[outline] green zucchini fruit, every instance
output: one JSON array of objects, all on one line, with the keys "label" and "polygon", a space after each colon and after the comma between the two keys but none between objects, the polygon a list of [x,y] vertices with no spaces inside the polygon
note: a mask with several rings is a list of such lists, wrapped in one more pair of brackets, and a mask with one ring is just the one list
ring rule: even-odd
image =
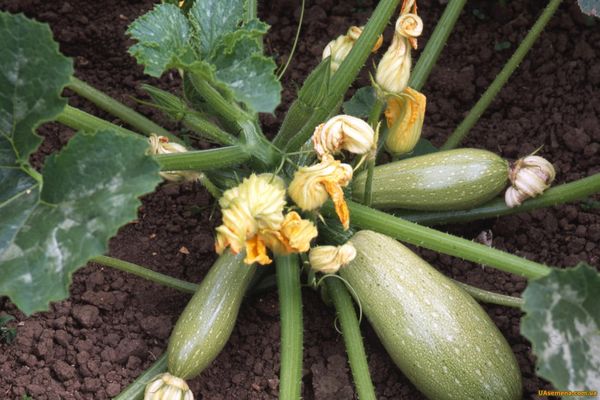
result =
[{"label": "green zucchini fruit", "polygon": [[[474,149],[456,149],[428,154],[386,164],[375,167],[372,186],[372,207],[380,209],[400,208],[437,211],[469,209],[484,203],[499,194],[506,186],[508,178],[508,162],[497,155],[486,150]],[[353,199],[359,202],[363,201],[366,178],[366,170],[353,179],[352,192]]]},{"label": "green zucchini fruit", "polygon": [[381,341],[395,363],[420,391],[433,400],[514,400],[521,399],[522,388],[520,371],[514,355],[505,339],[486,313],[470,295],[407,248],[390,237],[370,231],[359,231],[350,240],[357,250],[357,257],[340,271],[341,276],[351,285],[360,301],[364,312]]},{"label": "green zucchini fruit", "polygon": [[184,379],[195,377],[211,363],[223,348],[228,340],[234,327],[240,306],[247,288],[256,270],[255,265],[249,266],[243,263],[244,254],[234,255],[227,251],[219,257],[206,276],[180,316],[174,328],[169,341],[168,350],[168,372],[179,378]]}]

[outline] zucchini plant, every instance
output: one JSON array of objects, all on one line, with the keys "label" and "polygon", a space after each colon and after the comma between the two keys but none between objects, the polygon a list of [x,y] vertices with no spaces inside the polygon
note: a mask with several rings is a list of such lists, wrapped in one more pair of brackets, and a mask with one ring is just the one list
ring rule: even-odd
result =
[{"label": "zucchini plant", "polygon": [[[194,399],[186,381],[201,373],[219,353],[231,335],[242,300],[257,270],[274,262],[281,309],[280,399],[300,399],[302,374],[302,313],[301,288],[303,273],[330,297],[339,315],[358,398],[376,399],[351,295],[364,312],[395,363],[423,394],[432,399],[520,399],[521,375],[510,347],[476,300],[520,308],[525,312],[520,329],[537,355],[538,373],[560,390],[582,391],[600,388],[600,310],[595,299],[600,292],[600,273],[588,265],[567,269],[544,265],[425,226],[474,220],[579,200],[600,192],[600,174],[549,189],[556,175],[553,165],[538,155],[527,155],[513,163],[482,149],[456,148],[516,68],[561,2],[552,0],[492,84],[440,150],[420,137],[427,103],[426,94],[420,92],[466,1],[451,0],[414,67],[412,63],[421,33],[431,27],[418,16],[416,0],[381,0],[364,26],[350,27],[323,50],[323,59],[304,82],[272,141],[262,131],[258,114],[273,112],[280,102],[281,87],[274,60],[264,53],[263,38],[269,27],[257,18],[256,0],[187,0],[162,2],[132,23],[127,31],[135,43],[129,51],[153,78],[174,70],[182,80],[177,94],[145,84],[152,105],[183,126],[180,132],[171,132],[73,76],[72,62],[60,54],[47,26],[18,15],[0,13],[0,241],[0,292],[27,315],[46,310],[50,302],[66,299],[72,274],[89,260],[194,294],[174,328],[165,354],[117,398]],[[103,255],[116,230],[136,217],[140,196],[151,192],[162,181],[199,181],[218,202],[223,222],[215,231],[215,250],[220,256],[200,285],[185,282]],[[526,277],[529,282],[522,299],[491,293],[450,280],[401,244],[397,240]],[[53,120],[79,131],[59,153],[51,155],[39,171],[28,162],[41,141],[34,129]],[[60,93],[67,87],[126,122],[126,129],[69,106]],[[376,52],[371,86],[358,89],[345,103],[346,94],[370,55]],[[213,143],[209,150],[195,150],[190,144],[190,136]],[[386,43],[381,35],[388,22],[394,23],[393,39]]]}]

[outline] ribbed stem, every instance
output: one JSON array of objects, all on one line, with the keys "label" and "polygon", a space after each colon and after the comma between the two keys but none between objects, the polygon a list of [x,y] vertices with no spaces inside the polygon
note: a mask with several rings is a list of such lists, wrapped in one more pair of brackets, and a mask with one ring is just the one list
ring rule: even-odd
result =
[{"label": "ribbed stem", "polygon": [[91,132],[104,129],[117,131],[121,133],[138,135],[138,133],[127,129],[102,119],[94,116],[74,107],[67,105],[62,112],[62,113],[57,116],[56,121],[73,129]]},{"label": "ribbed stem", "polygon": [[75,77],[72,77],[70,82],[67,87],[96,105],[107,112],[119,118],[140,132],[149,135],[153,133],[160,135],[169,137],[170,140],[179,142],[179,139],[163,128],[152,121],[116,100]]},{"label": "ribbed stem", "polygon": [[150,381],[158,375],[167,371],[167,355],[166,351],[160,358],[145,371],[113,400],[139,400],[143,399],[146,386]]},{"label": "ribbed stem", "polygon": [[141,266],[129,262],[106,256],[97,256],[89,260],[89,261],[123,271],[162,285],[187,293],[195,294],[198,285],[162,274]]},{"label": "ribbed stem", "polygon": [[418,91],[424,86],[431,71],[436,63],[459,16],[467,0],[450,0],[438,22],[424,50],[420,55],[418,61],[411,74],[408,86]]},{"label": "ribbed stem", "polygon": [[535,209],[542,208],[579,200],[600,192],[600,173],[569,183],[560,185],[549,189],[543,194],[535,198],[526,200],[521,206],[510,208],[506,206],[503,198],[499,198],[479,207],[470,210],[458,211],[430,212],[408,211],[404,212],[398,216],[404,219],[424,225],[431,225],[464,222],[530,211]]},{"label": "ribbed stem", "polygon": [[457,147],[488,107],[523,59],[553,15],[560,4],[562,0],[551,0],[540,16],[514,53],[479,100],[461,123],[451,135],[440,149],[445,150]]},{"label": "ribbed stem", "polygon": [[332,78],[327,98],[322,106],[317,108],[299,132],[290,137],[276,137],[274,142],[279,144],[284,145],[287,151],[292,152],[297,151],[309,138],[316,126],[323,121],[336,106],[355,78],[367,59],[374,45],[393,14],[400,0],[381,0],[374,11],[364,30],[348,55]]},{"label": "ribbed stem", "polygon": [[240,146],[229,146],[220,148],[204,150],[192,151],[182,153],[160,154],[154,156],[163,171],[192,170],[199,170],[203,171],[222,168],[240,164],[249,159],[250,155]]},{"label": "ribbed stem", "polygon": [[[372,186],[373,182],[374,170],[376,162],[376,154],[371,158],[367,161],[367,176],[365,186],[365,190],[363,202],[366,206],[371,206],[372,202]],[[374,104],[369,116],[368,122],[375,130],[377,126],[384,106],[384,102],[379,99],[377,99]]]},{"label": "ribbed stem", "polygon": [[246,0],[245,4],[246,6],[246,11],[244,20],[247,22],[253,19],[257,18],[258,1],[256,0]]},{"label": "ribbed stem", "polygon": [[223,145],[233,145],[237,143],[237,139],[232,135],[226,132],[214,124],[206,120],[196,113],[194,112],[189,112],[184,114],[182,121],[184,125],[193,131],[198,133],[199,135],[212,140]]},{"label": "ribbed stem", "polygon": [[276,270],[280,309],[281,327],[280,355],[279,400],[297,400],[301,398],[302,363],[303,345],[302,307],[299,260],[297,254],[276,257]]},{"label": "ribbed stem", "polygon": [[474,298],[479,301],[487,303],[506,306],[514,308],[521,308],[524,302],[524,300],[520,298],[496,293],[475,287],[455,280],[453,281],[468,293]]},{"label": "ribbed stem", "polygon": [[189,107],[185,101],[167,91],[146,84],[141,86],[150,96],[154,104],[171,118],[176,121],[180,121],[187,127],[199,135],[224,145],[232,145],[237,143],[237,139],[232,135],[224,131],[218,126],[202,117],[202,115]]},{"label": "ribbed stem", "polygon": [[[549,267],[505,252],[423,226],[353,202],[348,201],[351,223],[363,229],[370,229],[409,243],[443,253],[458,257],[480,264],[485,264],[503,271],[520,275],[530,278],[537,278],[547,275],[550,271]],[[330,216],[335,212],[330,201],[321,210]]]},{"label": "ribbed stem", "polygon": [[339,279],[331,278],[324,279],[329,294],[335,306],[337,315],[339,319],[351,370],[358,398],[362,400],[376,400],[375,391],[371,379],[359,324],[351,297],[346,287]]},{"label": "ribbed stem", "polygon": [[249,120],[250,118],[244,111],[240,109],[238,105],[228,101],[212,86],[207,81],[192,73],[190,73],[190,79],[194,87],[197,91],[218,114],[227,121],[235,125],[239,125],[241,121]]}]

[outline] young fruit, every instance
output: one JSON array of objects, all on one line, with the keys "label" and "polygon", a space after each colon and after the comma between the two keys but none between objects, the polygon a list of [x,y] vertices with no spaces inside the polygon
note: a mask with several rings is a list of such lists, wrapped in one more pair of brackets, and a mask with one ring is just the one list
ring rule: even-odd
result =
[{"label": "young fruit", "polygon": [[[495,154],[481,149],[456,149],[419,156],[378,166],[374,170],[372,189],[372,206],[380,209],[401,208],[438,211],[468,209],[484,203],[499,194],[506,186],[508,175],[508,162]],[[352,187],[354,200],[363,201],[366,176],[366,171],[355,177]]]},{"label": "young fruit", "polygon": [[521,375],[515,358],[507,342],[483,309],[464,291],[407,248],[392,238],[370,231],[360,231],[354,235],[350,241],[357,250],[357,257],[341,270],[340,274],[354,289],[371,324],[386,349],[396,364],[418,389],[431,399],[440,400],[521,400]]},{"label": "young fruit", "polygon": [[198,289],[180,316],[170,338],[168,348],[168,371],[173,375],[182,379],[186,379],[196,376],[209,365],[222,349],[228,340],[235,324],[238,312],[246,290],[255,272],[256,266],[243,264],[243,252],[237,255],[232,254],[226,250],[217,260],[201,283]]}]

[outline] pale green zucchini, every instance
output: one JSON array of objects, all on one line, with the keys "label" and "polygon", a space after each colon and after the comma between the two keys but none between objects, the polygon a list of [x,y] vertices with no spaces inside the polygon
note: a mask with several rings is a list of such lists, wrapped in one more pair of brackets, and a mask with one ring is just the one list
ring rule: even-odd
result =
[{"label": "pale green zucchini", "polygon": [[256,270],[254,265],[250,266],[243,264],[243,254],[233,255],[227,250],[215,263],[200,284],[198,289],[180,316],[170,338],[168,348],[168,370],[172,375],[184,379],[195,377],[211,363],[223,348],[228,340],[234,327],[240,306],[247,288]]},{"label": "pale green zucchini", "polygon": [[[468,209],[484,203],[499,194],[506,186],[508,178],[508,162],[495,154],[481,149],[456,149],[428,154],[386,164],[375,167],[372,186],[372,206],[379,209],[402,208],[420,210],[457,210]],[[353,179],[352,196],[355,201],[363,201],[366,178],[366,170]]]},{"label": "pale green zucchini", "polygon": [[348,265],[340,270],[341,275],[355,291],[372,326],[395,363],[420,391],[433,400],[521,400],[521,375],[514,355],[505,339],[483,309],[462,289],[407,248],[392,238],[370,231],[359,231],[350,240],[357,250],[357,257]]}]

